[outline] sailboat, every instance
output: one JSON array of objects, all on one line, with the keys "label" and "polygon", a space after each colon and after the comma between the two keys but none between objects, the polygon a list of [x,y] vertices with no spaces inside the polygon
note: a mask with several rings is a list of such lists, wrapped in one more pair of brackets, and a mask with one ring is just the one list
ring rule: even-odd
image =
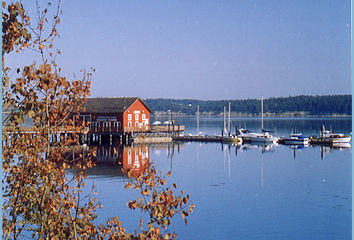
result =
[{"label": "sailboat", "polygon": [[262,122],[261,120],[262,126],[262,132],[260,133],[255,133],[245,129],[240,129],[238,132],[240,137],[242,138],[243,142],[247,142],[264,143],[276,143],[278,142],[278,138],[277,137],[273,137],[270,133],[272,131],[268,131],[263,128],[263,97],[262,95],[261,102],[261,111]]},{"label": "sailboat", "polygon": [[309,138],[304,136],[302,133],[296,133],[296,128],[294,125],[293,132],[290,136],[290,138],[286,138],[280,139],[285,143],[283,144],[292,145],[305,145],[309,144]]},{"label": "sailboat", "polygon": [[231,103],[229,103],[228,120],[228,128],[226,131],[226,109],[224,106],[224,130],[223,128],[224,134],[223,141],[226,142],[236,143],[241,144],[242,142],[242,138],[239,137],[231,134],[231,121],[230,117],[231,111]]}]

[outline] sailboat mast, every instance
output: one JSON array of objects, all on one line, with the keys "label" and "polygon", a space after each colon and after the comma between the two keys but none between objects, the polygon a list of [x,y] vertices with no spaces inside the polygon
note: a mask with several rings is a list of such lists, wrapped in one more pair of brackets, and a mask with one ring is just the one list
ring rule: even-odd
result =
[{"label": "sailboat mast", "polygon": [[228,118],[228,135],[230,135],[231,129],[231,125],[230,114],[231,108],[231,104],[229,101],[229,105]]},{"label": "sailboat mast", "polygon": [[226,129],[226,108],[224,105],[224,125],[223,130],[225,133]]},{"label": "sailboat mast", "polygon": [[199,105],[197,105],[197,135],[199,135]]},{"label": "sailboat mast", "polygon": [[263,95],[261,98],[261,125],[262,131],[264,129],[263,120]]}]

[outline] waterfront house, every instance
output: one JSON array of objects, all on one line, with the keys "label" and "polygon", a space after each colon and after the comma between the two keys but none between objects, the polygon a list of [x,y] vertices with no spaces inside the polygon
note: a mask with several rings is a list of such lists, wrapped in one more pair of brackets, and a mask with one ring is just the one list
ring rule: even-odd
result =
[{"label": "waterfront house", "polygon": [[116,132],[120,133],[135,132],[146,132],[150,130],[150,115],[151,111],[145,103],[138,97],[117,97],[115,98],[88,98],[86,103],[84,104],[85,110],[80,113],[80,116],[86,121],[90,121],[90,133],[112,133]]}]

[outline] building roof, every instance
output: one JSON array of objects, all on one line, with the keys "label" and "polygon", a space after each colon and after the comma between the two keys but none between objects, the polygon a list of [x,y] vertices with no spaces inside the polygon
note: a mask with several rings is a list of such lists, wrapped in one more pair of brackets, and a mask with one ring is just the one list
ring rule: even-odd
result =
[{"label": "building roof", "polygon": [[132,104],[138,100],[140,100],[142,104],[146,107],[149,112],[151,112],[151,111],[143,101],[138,97],[118,97],[114,98],[88,98],[86,103],[84,105],[86,114],[87,113],[122,113],[129,108]]}]

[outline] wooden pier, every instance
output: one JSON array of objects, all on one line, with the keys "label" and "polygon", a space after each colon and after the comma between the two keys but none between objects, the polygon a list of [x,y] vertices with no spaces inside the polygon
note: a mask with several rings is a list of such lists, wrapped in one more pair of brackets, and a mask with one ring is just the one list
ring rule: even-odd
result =
[{"label": "wooden pier", "polygon": [[185,130],[185,126],[183,125],[175,125],[169,124],[171,125],[165,125],[151,126],[150,131],[151,132],[156,132],[160,133],[165,132],[173,132],[177,133],[184,132]]},{"label": "wooden pier", "polygon": [[208,142],[231,143],[241,143],[242,141],[242,140],[238,138],[219,136],[210,136],[194,135],[180,136],[176,135],[172,137],[173,140],[178,141],[204,142]]},{"label": "wooden pier", "polygon": [[[119,144],[144,143],[168,143],[173,141],[186,142],[204,142],[227,143],[238,143],[242,142],[232,137],[222,136],[187,135],[178,135],[186,129],[182,125],[172,126],[153,126],[149,132],[136,132],[132,131],[128,132],[121,132],[109,125],[95,126],[92,125],[79,131],[75,131],[68,128],[63,127],[55,129],[51,134],[50,138],[52,143],[56,143],[69,138],[73,139],[74,137],[79,139],[80,144],[96,145],[107,144],[111,145],[115,144]],[[19,130],[12,128],[3,128],[3,131],[7,133],[9,137],[4,144],[7,145],[11,144],[12,135],[26,135],[30,134],[34,136],[38,134],[40,130],[36,130],[32,127],[24,127]],[[317,137],[313,136],[309,138],[309,144],[314,145],[331,145],[335,144],[332,139]],[[279,139],[278,144],[284,144],[283,140]]]},{"label": "wooden pier", "polygon": [[189,136],[188,135],[184,136],[175,136],[174,135],[173,140],[178,141],[187,141],[204,142],[221,142],[223,141],[223,137],[219,136],[203,136],[193,135]]},{"label": "wooden pier", "polygon": [[335,143],[332,139],[324,138],[316,137],[312,137],[309,139],[309,143],[313,145],[331,145]]}]

